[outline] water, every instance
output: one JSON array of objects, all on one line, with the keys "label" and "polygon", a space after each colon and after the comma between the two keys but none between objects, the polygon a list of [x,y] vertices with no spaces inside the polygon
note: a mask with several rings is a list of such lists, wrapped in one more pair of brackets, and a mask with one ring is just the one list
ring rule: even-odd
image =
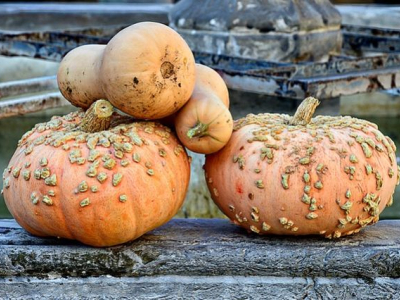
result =
[{"label": "water", "polygon": [[[37,123],[48,121],[52,115],[62,115],[67,113],[76,109],[71,106],[58,109],[48,110],[44,112],[9,118],[4,119],[0,119],[0,171],[7,167],[8,163],[16,148],[17,142],[24,133],[29,130]],[[268,112],[293,114],[299,102],[286,99],[278,99],[255,94],[236,92],[231,91],[231,110],[234,118],[236,119],[250,113],[255,113]],[[397,146],[397,157],[400,157],[400,118],[396,117],[363,117],[375,123],[384,134],[390,136]],[[397,187],[394,197],[394,205],[386,209],[381,215],[381,219],[400,219],[400,188]],[[337,99],[324,102],[317,110],[317,114],[321,114],[338,115],[340,107],[340,101]],[[12,218],[5,205],[2,195],[0,198],[0,218]]]}]

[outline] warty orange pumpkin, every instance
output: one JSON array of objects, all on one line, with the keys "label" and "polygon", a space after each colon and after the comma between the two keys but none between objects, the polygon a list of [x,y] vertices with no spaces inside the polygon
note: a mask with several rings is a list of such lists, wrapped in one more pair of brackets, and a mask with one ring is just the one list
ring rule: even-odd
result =
[{"label": "warty orange pumpkin", "polygon": [[251,115],[235,121],[234,132],[229,142],[222,150],[206,156],[206,161],[204,167],[206,179],[212,198],[221,210],[235,223],[252,232],[259,234],[304,235],[321,235],[331,239],[355,233],[367,225],[376,223],[383,209],[392,204],[395,186],[399,184],[399,168],[396,163],[395,146],[389,137],[385,137],[372,122],[349,117],[312,116],[319,100],[309,97],[302,103],[293,117],[282,114],[267,114]]},{"label": "warty orange pumpkin", "polygon": [[196,63],[196,80],[194,90],[188,102],[176,113],[175,120],[175,127],[178,137],[185,147],[194,152],[205,154],[209,154],[217,151],[226,145],[232,133],[233,123],[232,115],[229,110],[229,95],[227,86],[221,77],[213,69]]},{"label": "warty orange pumpkin", "polygon": [[101,247],[119,244],[135,239],[170,220],[178,210],[184,201],[190,177],[190,166],[189,159],[184,149],[170,129],[154,122],[139,122],[131,123],[130,119],[113,112],[111,104],[103,99],[93,103],[86,113],[74,112],[62,117],[53,117],[51,121],[37,125],[22,137],[15,152],[3,174],[4,184],[3,189],[6,205],[18,223],[29,232],[38,236],[51,236],[77,240],[89,245]]},{"label": "warty orange pumpkin", "polygon": [[195,65],[193,55],[189,47],[180,35],[172,29],[162,24],[151,22],[141,22],[128,27],[122,30],[111,39],[105,49],[100,74],[102,85],[106,98],[116,107],[122,111],[136,118],[143,119],[160,119],[172,114],[177,111],[187,102],[191,95],[195,84]]}]

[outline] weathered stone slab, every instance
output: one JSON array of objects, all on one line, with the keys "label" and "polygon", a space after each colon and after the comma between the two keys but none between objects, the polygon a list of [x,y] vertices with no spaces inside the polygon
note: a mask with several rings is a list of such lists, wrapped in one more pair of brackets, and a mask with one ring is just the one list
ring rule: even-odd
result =
[{"label": "weathered stone slab", "polygon": [[36,238],[28,234],[13,221],[0,219],[0,299],[20,298],[29,299],[187,299],[387,299],[396,299],[400,292],[400,221],[381,221],[356,235],[329,241],[320,237],[299,237],[259,236],[249,233],[223,219],[174,219],[165,225],[128,244],[100,249],[65,240]]},{"label": "weathered stone slab", "polygon": [[216,219],[174,219],[167,224],[130,243],[120,246],[101,249],[88,247],[72,241],[36,238],[17,228],[4,228],[12,226],[3,225],[0,234],[0,276],[42,276],[48,273],[60,276],[99,276],[103,275],[124,276],[157,276],[166,275],[193,276],[223,276],[228,275],[245,276],[313,277],[365,278],[370,279],[381,277],[400,278],[400,221],[382,221],[356,235],[331,241],[320,237],[298,237],[260,236],[249,234],[226,220]]},{"label": "weathered stone slab", "polygon": [[188,276],[161,276],[157,277],[121,278],[109,276],[100,277],[78,278],[58,278],[48,279],[21,277],[15,277],[4,279],[0,278],[1,299],[16,299],[22,297],[26,299],[45,299],[70,300],[77,299],[81,300],[90,299],[200,299],[301,299],[309,300],[324,299],[358,299],[369,300],[398,299],[398,293],[400,289],[400,279],[380,278],[370,281],[359,279],[321,278],[264,277],[254,276],[198,276],[194,277]]}]

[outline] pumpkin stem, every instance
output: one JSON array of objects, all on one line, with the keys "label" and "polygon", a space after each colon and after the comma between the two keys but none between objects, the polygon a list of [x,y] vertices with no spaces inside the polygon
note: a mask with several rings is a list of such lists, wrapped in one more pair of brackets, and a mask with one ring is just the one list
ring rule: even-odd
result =
[{"label": "pumpkin stem", "polygon": [[320,103],[318,99],[312,97],[308,97],[304,100],[303,100],[297,109],[295,114],[290,121],[289,120],[290,125],[305,125],[309,124],[315,111],[317,107]]},{"label": "pumpkin stem", "polygon": [[106,100],[98,100],[92,104],[85,113],[78,128],[80,130],[90,133],[106,130],[110,127],[111,117],[113,110],[113,106]]},{"label": "pumpkin stem", "polygon": [[204,124],[200,122],[196,122],[198,123],[193,127],[187,131],[187,137],[191,138],[198,137],[200,138],[206,135],[208,135],[208,129],[209,125],[208,124]]}]

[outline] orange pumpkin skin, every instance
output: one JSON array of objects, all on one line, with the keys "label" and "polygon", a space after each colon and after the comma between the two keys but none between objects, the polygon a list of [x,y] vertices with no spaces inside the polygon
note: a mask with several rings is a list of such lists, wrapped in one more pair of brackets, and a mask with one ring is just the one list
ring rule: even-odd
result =
[{"label": "orange pumpkin skin", "polygon": [[298,235],[322,235],[328,238],[335,238],[357,232],[363,227],[378,221],[379,213],[392,203],[395,185],[399,183],[399,171],[396,161],[394,144],[388,137],[384,137],[375,124],[366,121],[348,117],[336,117],[320,116],[313,118],[308,125],[288,125],[290,117],[286,115],[270,114],[252,115],[235,121],[234,132],[228,144],[218,152],[207,156],[204,168],[207,183],[213,199],[220,209],[236,224],[258,234]]},{"label": "orange pumpkin skin", "polygon": [[71,50],[62,60],[59,67],[57,75],[57,82],[62,95],[75,106],[86,109],[96,100],[104,98],[104,94],[101,85],[99,77],[101,62],[105,46],[106,45],[84,45]]},{"label": "orange pumpkin skin", "polygon": [[103,89],[108,100],[116,107],[122,111],[136,118],[143,119],[161,119],[179,110],[189,99],[195,85],[195,67],[193,54],[186,43],[177,32],[165,25],[151,22],[140,22],[122,30],[112,38],[106,47],[100,72]]},{"label": "orange pumpkin skin", "polygon": [[[17,149],[3,175],[4,181],[4,196],[7,207],[20,225],[33,235],[59,237],[78,240],[86,244],[99,247],[110,246],[133,240],[170,220],[182,205],[188,185],[190,173],[189,159],[184,149],[168,128],[153,122],[147,122],[113,125],[109,130],[91,133],[74,130],[82,121],[83,112],[69,114],[63,117],[54,117],[50,122],[36,125],[34,129],[24,135],[20,141]],[[121,123],[121,117],[114,113],[112,123]]]}]

